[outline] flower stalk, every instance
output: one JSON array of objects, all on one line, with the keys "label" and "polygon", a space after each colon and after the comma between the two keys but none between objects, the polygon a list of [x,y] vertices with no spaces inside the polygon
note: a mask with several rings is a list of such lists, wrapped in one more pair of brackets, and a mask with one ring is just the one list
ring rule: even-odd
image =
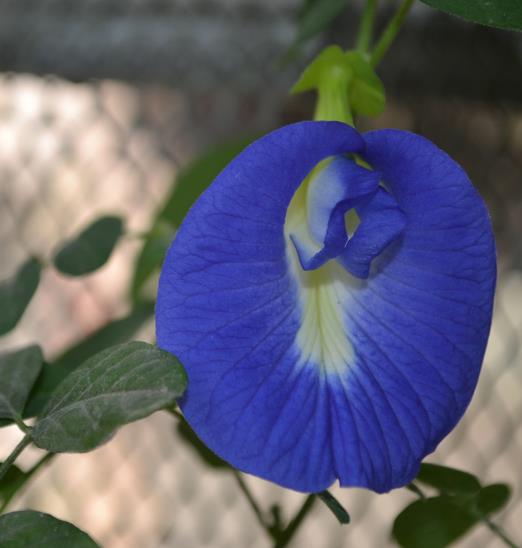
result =
[{"label": "flower stalk", "polygon": [[0,482],[8,471],[11,466],[15,462],[18,457],[23,451],[32,441],[30,432],[28,432],[22,439],[9,456],[5,460],[0,467]]},{"label": "flower stalk", "polygon": [[366,54],[369,50],[372,38],[376,8],[379,0],[367,0],[364,9],[361,19],[359,31],[356,44],[356,48],[361,54]]},{"label": "flower stalk", "polygon": [[403,24],[405,19],[409,12],[413,4],[414,0],[404,0],[396,13],[391,20],[381,36],[371,54],[370,61],[372,66],[376,68],[387,52],[395,39]]}]

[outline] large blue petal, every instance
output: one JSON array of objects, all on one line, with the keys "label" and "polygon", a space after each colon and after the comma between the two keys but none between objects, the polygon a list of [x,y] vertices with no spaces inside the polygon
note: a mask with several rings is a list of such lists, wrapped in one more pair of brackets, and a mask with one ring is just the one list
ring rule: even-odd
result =
[{"label": "large blue petal", "polygon": [[[305,122],[283,128],[255,142],[227,167],[189,212],[168,254],[160,280],[157,310],[158,345],[178,355],[187,369],[190,383],[182,407],[187,420],[210,448],[238,468],[300,491],[321,491],[339,477],[342,485],[359,485],[383,492],[412,480],[420,461],[455,424],[469,401],[475,385],[489,329],[495,270],[493,241],[485,208],[460,167],[427,140],[402,132],[377,132],[366,135],[367,151],[357,131],[336,122]],[[368,280],[357,280],[333,261],[310,273],[303,272],[284,226],[289,204],[301,181],[323,158],[358,151],[380,173],[406,218],[406,228],[400,238],[387,247],[380,239],[369,239],[382,254],[373,260]]]}]

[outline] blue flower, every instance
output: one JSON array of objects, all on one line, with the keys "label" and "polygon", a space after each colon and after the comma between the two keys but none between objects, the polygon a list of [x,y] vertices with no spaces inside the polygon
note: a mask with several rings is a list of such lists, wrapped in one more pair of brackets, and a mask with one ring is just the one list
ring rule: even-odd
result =
[{"label": "blue flower", "polygon": [[496,273],[494,240],[486,208],[462,169],[452,159],[425,138],[404,131],[383,130],[362,134],[339,122],[303,122],[281,128],[255,142],[229,164],[191,209],[170,248],[161,274],[156,315],[158,344],[179,357],[188,372],[189,386],[181,405],[185,416],[200,438],[216,453],[237,468],[296,490],[313,493],[324,489],[338,479],[342,486],[359,486],[382,492],[407,484],[417,474],[421,460],[453,429],[468,405],[477,382],[490,327]]}]

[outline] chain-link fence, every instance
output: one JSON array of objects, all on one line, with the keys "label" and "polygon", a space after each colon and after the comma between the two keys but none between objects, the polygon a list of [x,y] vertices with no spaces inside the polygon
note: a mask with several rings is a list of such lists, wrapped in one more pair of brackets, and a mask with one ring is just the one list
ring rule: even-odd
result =
[{"label": "chain-link fence", "polygon": [[[293,38],[298,1],[265,2],[247,1],[83,0],[72,5],[64,0],[1,1],[0,33],[0,113],[0,277],[5,277],[31,252],[46,257],[54,246],[100,213],[113,212],[125,215],[131,234],[145,230],[168,191],[176,171],[208,144],[242,135],[258,135],[285,122],[309,117],[309,100],[288,98],[287,91],[299,68],[281,61]],[[430,459],[470,470],[488,481],[507,481],[515,487],[512,502],[499,519],[515,538],[521,538],[522,448],[522,241],[522,108],[520,39],[490,30],[475,31],[420,9],[393,52],[383,74],[391,86],[388,111],[377,120],[363,122],[372,127],[398,127],[423,133],[463,164],[489,204],[497,237],[500,275],[492,334],[478,391],[464,420]],[[267,547],[268,543],[229,473],[208,470],[175,433],[173,420],[163,413],[123,429],[111,443],[86,456],[58,456],[12,506],[38,508],[79,525],[107,548],[210,547]],[[132,262],[139,242],[128,237],[102,271],[81,280],[69,280],[47,269],[37,294],[18,329],[0,341],[2,349],[37,341],[50,358],[108,321],[124,313]],[[411,497],[404,489],[380,497],[359,489],[333,491],[349,510],[354,523],[341,529],[325,508],[317,506],[293,545],[297,546],[374,548],[388,545],[392,519]],[[249,482],[267,508],[273,501],[281,501],[288,517],[303,497],[249,477]],[[461,546],[497,546],[488,533],[478,529]],[[5,454],[18,435],[13,428],[1,430],[0,450]],[[438,40],[444,52],[459,44],[455,57],[443,63],[432,45]],[[350,23],[339,22],[333,36],[349,36]],[[23,455],[26,464],[36,457],[36,450]],[[145,327],[140,337],[152,337],[152,326]]]}]

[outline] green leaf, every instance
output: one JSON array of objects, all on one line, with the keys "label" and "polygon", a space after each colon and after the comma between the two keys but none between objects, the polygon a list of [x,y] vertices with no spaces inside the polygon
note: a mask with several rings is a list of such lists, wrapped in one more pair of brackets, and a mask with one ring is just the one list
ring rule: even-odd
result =
[{"label": "green leaf", "polygon": [[139,297],[143,287],[152,274],[159,270],[163,262],[168,248],[174,237],[175,231],[173,227],[160,219],[149,233],[144,241],[143,246],[136,260],[131,288],[132,299],[136,301]]},{"label": "green leaf", "polygon": [[327,28],[333,21],[343,10],[347,4],[347,0],[316,0],[312,1],[308,0],[304,5],[299,18],[295,45],[300,45],[312,38]]},{"label": "green leaf", "polygon": [[2,512],[13,497],[22,487],[25,483],[29,475],[25,473],[15,465],[11,465],[6,474],[2,479],[0,483],[0,513]]},{"label": "green leaf", "polygon": [[38,346],[31,346],[26,348],[8,353],[0,354],[0,417],[10,419],[21,416],[29,394],[42,368],[43,358],[41,350]]},{"label": "green leaf", "polygon": [[522,30],[522,2],[519,0],[421,0],[426,4],[438,9],[454,15],[459,16],[469,21],[489,26],[515,30]]},{"label": "green leaf", "polygon": [[57,253],[54,258],[54,265],[60,272],[72,276],[79,276],[91,273],[105,264],[109,258],[116,244],[123,232],[123,222],[119,217],[107,216],[96,220],[72,240],[66,243]]},{"label": "green leaf", "polygon": [[498,483],[496,484],[492,484],[482,488],[477,497],[476,504],[477,509],[481,514],[486,515],[499,511],[506,505],[511,495],[511,488],[506,484]]},{"label": "green leaf", "polygon": [[326,490],[317,494],[322,502],[326,503],[325,504],[335,516],[338,520],[340,524],[350,524],[350,517],[347,511],[341,504],[329,491]]},{"label": "green leaf", "polygon": [[478,522],[478,518],[473,516],[467,509],[456,504],[453,498],[449,496],[443,495],[423,500],[417,500],[405,508],[397,517],[394,523],[392,534],[398,544],[404,548],[444,548],[462,536]]},{"label": "green leaf", "polygon": [[173,238],[175,227],[179,227],[191,206],[217,176],[253,139],[246,138],[233,142],[224,143],[211,148],[205,152],[183,169],[179,173],[174,181],[173,188],[164,205],[157,214],[151,230],[136,260],[131,289],[132,300],[137,300],[145,283],[154,272],[158,271],[162,264],[166,250]]},{"label": "green leaf", "polygon": [[41,272],[41,266],[38,260],[34,258],[30,258],[19,269],[14,276],[9,279],[0,282],[0,335],[4,335],[13,329],[17,324],[32,298],[39,284]]},{"label": "green leaf", "polygon": [[52,452],[83,452],[91,450],[108,440],[120,426],[145,417],[160,409],[173,405],[176,399],[182,395],[187,385],[186,375],[180,363],[174,356],[147,343],[134,341],[107,349],[92,357],[64,379],[56,389],[32,430],[32,437],[36,445]]},{"label": "green leaf", "polygon": [[416,479],[420,482],[435,488],[444,494],[474,494],[479,492],[481,488],[479,480],[473,475],[463,471],[444,466],[424,462],[421,466],[420,471]]},{"label": "green leaf", "polygon": [[179,436],[192,447],[202,460],[209,466],[215,469],[219,468],[224,469],[230,469],[230,465],[223,460],[211,451],[197,436],[185,420],[183,418],[177,425],[176,429]]},{"label": "green leaf", "polygon": [[98,546],[87,534],[68,522],[59,520],[48,514],[31,510],[25,510],[10,513],[0,516],[0,547],[5,548],[26,548],[30,547],[53,548],[97,548]]},{"label": "green leaf", "polygon": [[98,352],[110,347],[127,341],[132,338],[139,329],[154,315],[154,303],[144,302],[135,306],[127,316],[113,321],[104,326],[82,341],[67,350],[52,363],[46,363],[31,393],[24,414],[24,418],[39,415],[47,403],[52,393],[63,379],[82,364],[86,360]]},{"label": "green leaf", "polygon": [[385,108],[385,92],[383,84],[371,65],[360,52],[354,51],[348,51],[345,55],[353,71],[353,75],[349,89],[349,103],[354,113],[366,116],[376,116],[382,113]]}]

